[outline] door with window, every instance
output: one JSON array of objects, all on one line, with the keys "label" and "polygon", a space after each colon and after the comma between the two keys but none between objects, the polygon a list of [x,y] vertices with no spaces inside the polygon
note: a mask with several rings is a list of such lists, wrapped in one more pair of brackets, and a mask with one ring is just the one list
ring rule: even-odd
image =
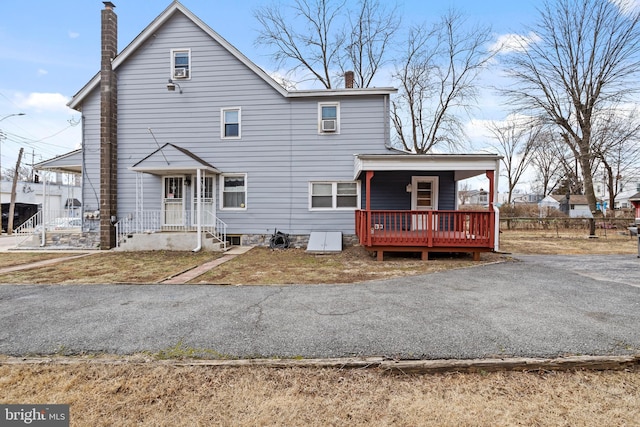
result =
[{"label": "door with window", "polygon": [[[414,211],[426,211],[437,210],[438,184],[438,177],[413,176],[412,179],[411,209]],[[418,213],[412,215],[412,229],[417,230],[428,229],[427,219],[428,215],[427,213],[423,214]],[[435,218],[434,220],[433,228],[435,228]]]},{"label": "door with window", "polygon": [[163,184],[163,218],[165,226],[183,225],[184,211],[184,182],[182,176],[176,177],[167,176],[169,177],[164,177]]},{"label": "door with window", "polygon": [[[201,191],[201,225],[215,225],[215,181],[213,176],[202,176]],[[192,180],[193,184],[192,210],[194,214],[192,217],[192,225],[197,225],[197,177],[193,175]]]}]

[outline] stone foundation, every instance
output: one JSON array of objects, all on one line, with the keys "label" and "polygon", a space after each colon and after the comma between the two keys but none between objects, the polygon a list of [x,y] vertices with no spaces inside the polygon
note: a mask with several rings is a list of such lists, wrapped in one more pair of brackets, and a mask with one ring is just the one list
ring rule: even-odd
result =
[{"label": "stone foundation", "polygon": [[99,232],[86,232],[52,231],[46,233],[46,241],[45,246],[41,246],[41,235],[34,235],[20,244],[18,248],[25,249],[46,249],[75,250],[79,249],[84,250],[100,249],[100,236]]}]

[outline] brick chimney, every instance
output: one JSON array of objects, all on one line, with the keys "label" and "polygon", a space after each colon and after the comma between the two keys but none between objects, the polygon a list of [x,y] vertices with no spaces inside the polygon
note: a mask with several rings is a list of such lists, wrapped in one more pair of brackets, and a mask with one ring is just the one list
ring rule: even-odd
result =
[{"label": "brick chimney", "polygon": [[101,56],[100,89],[101,100],[100,109],[100,240],[100,249],[107,250],[113,248],[116,242],[115,230],[112,220],[117,214],[117,79],[112,67],[112,62],[117,54],[117,17],[114,11],[115,5],[108,1],[104,1],[105,8],[101,12]]},{"label": "brick chimney", "polygon": [[350,89],[354,88],[354,72],[352,71],[346,71],[344,74],[345,84],[345,88]]}]

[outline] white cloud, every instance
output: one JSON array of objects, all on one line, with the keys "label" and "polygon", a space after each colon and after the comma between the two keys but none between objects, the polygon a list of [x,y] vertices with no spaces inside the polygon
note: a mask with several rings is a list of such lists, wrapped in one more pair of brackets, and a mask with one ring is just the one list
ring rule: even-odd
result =
[{"label": "white cloud", "polygon": [[79,37],[80,35],[79,33],[71,31],[68,31],[68,34],[69,38],[74,39]]},{"label": "white cloud", "polygon": [[522,52],[526,51],[531,44],[537,43],[541,38],[533,32],[528,33],[530,34],[524,35],[516,34],[512,33],[499,35],[495,43],[490,48],[491,51],[498,51],[502,53]]},{"label": "white cloud", "polygon": [[611,0],[614,4],[618,6],[623,13],[630,13],[628,14],[640,12],[640,0]]},{"label": "white cloud", "polygon": [[43,69],[38,69],[37,73],[39,76],[43,76],[48,74],[48,71]]},{"label": "white cloud", "polygon": [[16,95],[16,104],[22,109],[32,109],[39,112],[69,112],[71,111],[66,105],[70,99],[59,93],[32,93],[27,95],[19,94]]}]

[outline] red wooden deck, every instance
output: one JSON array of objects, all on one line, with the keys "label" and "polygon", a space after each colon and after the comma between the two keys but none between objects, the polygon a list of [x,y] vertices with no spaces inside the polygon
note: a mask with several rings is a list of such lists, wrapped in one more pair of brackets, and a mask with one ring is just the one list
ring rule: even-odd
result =
[{"label": "red wooden deck", "polygon": [[495,215],[493,211],[377,211],[358,210],[356,214],[356,231],[360,244],[370,251],[377,252],[378,260],[382,260],[385,252],[393,251],[398,252],[421,252],[423,259],[428,259],[428,252],[464,252],[473,253],[475,260],[479,260],[479,253],[492,251],[495,246]]}]

